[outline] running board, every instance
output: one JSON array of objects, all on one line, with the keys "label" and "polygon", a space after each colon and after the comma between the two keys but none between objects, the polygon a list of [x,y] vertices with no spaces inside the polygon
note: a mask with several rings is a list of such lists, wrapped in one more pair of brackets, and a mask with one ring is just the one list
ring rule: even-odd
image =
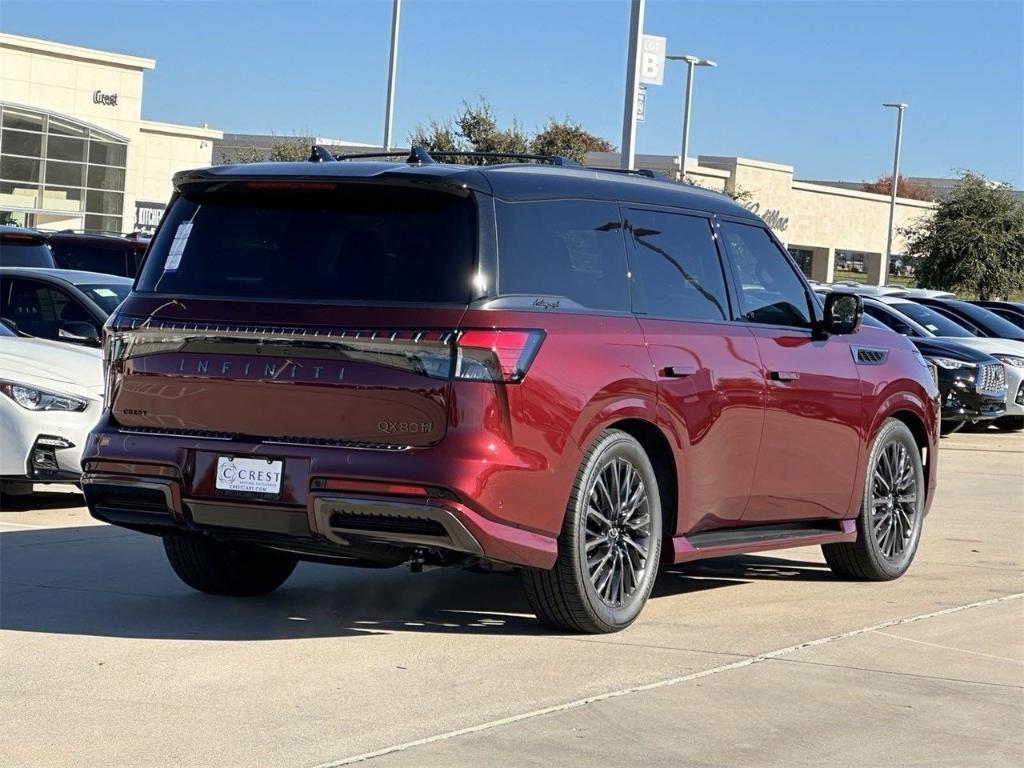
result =
[{"label": "running board", "polygon": [[857,537],[856,520],[817,520],[811,521],[741,527],[705,531],[672,538],[674,563],[711,557],[725,556],[750,552],[830,543],[855,541]]}]

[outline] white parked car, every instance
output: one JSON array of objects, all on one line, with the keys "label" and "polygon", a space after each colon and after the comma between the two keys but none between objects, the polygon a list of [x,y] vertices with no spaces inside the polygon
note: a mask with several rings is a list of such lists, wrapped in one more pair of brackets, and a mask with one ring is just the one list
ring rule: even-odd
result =
[{"label": "white parked car", "polygon": [[87,436],[101,414],[103,393],[102,353],[97,349],[20,336],[0,322],[0,481],[11,491],[27,489],[30,483],[77,482],[81,472],[81,455]]}]

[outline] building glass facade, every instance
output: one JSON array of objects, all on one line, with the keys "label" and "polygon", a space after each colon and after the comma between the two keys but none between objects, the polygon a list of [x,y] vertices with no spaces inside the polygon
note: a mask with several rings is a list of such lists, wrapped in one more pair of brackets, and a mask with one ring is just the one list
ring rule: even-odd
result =
[{"label": "building glass facade", "polygon": [[8,104],[0,103],[0,222],[50,229],[81,229],[116,232],[122,232],[128,139],[89,124],[56,114]]}]

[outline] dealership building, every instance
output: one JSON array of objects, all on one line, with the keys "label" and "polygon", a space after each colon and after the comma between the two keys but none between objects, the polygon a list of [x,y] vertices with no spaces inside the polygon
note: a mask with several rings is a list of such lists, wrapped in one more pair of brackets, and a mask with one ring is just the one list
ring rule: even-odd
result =
[{"label": "dealership building", "polygon": [[[8,34],[0,34],[0,221],[48,229],[80,229],[124,232],[152,230],[170,197],[172,174],[178,170],[234,160],[242,149],[245,157],[268,156],[276,139],[272,135],[225,134],[213,129],[145,120],[142,116],[144,73],[155,68],[154,60]],[[796,180],[793,166],[738,157],[702,156],[686,160],[686,176],[691,182],[732,195],[764,218],[813,279],[831,282],[837,269],[852,268],[865,272],[869,282],[878,282],[887,269],[883,266],[889,210],[889,198],[832,183]],[[934,203],[899,198],[895,214],[896,228],[910,224],[933,211]],[[637,166],[677,175],[680,158],[661,155],[638,155]],[[615,153],[590,153],[588,165],[618,167],[619,159]],[[372,145],[332,139],[317,139],[321,144],[342,145],[342,151],[367,151]],[[900,254],[904,241],[897,235],[892,252]]]},{"label": "dealership building", "polygon": [[213,141],[222,138],[220,130],[145,120],[142,116],[144,73],[155,68],[154,60],[8,34],[0,34],[0,221],[48,229],[83,229],[116,232],[152,230],[171,194],[171,174],[180,169],[211,163]]}]

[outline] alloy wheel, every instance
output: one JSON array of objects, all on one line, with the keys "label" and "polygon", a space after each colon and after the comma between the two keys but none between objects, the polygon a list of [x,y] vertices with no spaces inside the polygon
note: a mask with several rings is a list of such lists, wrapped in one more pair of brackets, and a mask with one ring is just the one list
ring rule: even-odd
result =
[{"label": "alloy wheel", "polygon": [[604,466],[596,476],[588,496],[584,529],[584,556],[590,581],[596,593],[605,604],[612,607],[622,607],[639,588],[650,565],[651,531],[650,505],[646,486],[639,472],[630,462],[616,457]]},{"label": "alloy wheel", "polygon": [[893,441],[884,446],[877,459],[873,472],[871,522],[873,533],[880,552],[886,559],[895,560],[901,557],[911,542],[917,521],[918,509],[918,490],[914,464],[906,447],[900,441]]}]

